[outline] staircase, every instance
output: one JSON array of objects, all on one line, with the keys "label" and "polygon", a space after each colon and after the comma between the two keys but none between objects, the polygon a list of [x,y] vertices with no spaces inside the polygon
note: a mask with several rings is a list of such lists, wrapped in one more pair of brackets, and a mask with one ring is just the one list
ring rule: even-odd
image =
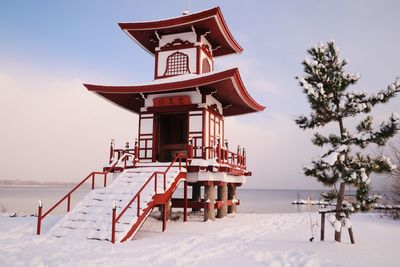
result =
[{"label": "staircase", "polygon": [[[142,164],[138,167],[124,170],[109,186],[92,190],[77,204],[73,210],[65,215],[53,228],[49,230],[48,234],[55,237],[88,238],[86,239],[105,240],[116,242],[122,242],[133,237],[147,218],[154,207],[160,204],[165,204],[167,200],[171,198],[172,194],[180,182],[186,178],[186,169],[181,167],[177,163],[169,163],[164,166],[154,166],[154,164]],[[115,213],[113,213],[115,206]]]}]

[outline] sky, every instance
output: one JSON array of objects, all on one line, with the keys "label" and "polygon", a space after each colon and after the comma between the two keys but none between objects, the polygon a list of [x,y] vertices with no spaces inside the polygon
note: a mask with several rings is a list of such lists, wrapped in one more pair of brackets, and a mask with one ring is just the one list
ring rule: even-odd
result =
[{"label": "sky", "polygon": [[[137,134],[137,115],[117,107],[87,91],[81,84],[129,85],[153,80],[154,58],[142,49],[121,31],[117,23],[156,20],[179,16],[187,7],[193,13],[219,5],[234,37],[245,50],[242,54],[216,58],[216,71],[238,66],[248,90],[255,100],[267,107],[264,112],[226,119],[225,131],[231,145],[239,144],[247,149],[249,169],[254,173],[248,180],[246,188],[289,189],[318,189],[322,186],[312,178],[302,176],[301,168],[322,152],[309,142],[313,132],[300,130],[293,121],[296,116],[310,113],[306,98],[293,77],[303,74],[301,63],[308,47],[321,41],[335,40],[340,49],[341,57],[349,59],[348,71],[361,74],[361,81],[351,89],[372,92],[383,89],[400,75],[399,1],[241,1],[237,0],[205,1],[188,0],[128,1],[71,0],[67,1],[10,1],[0,0],[0,165],[0,179],[71,182],[80,180],[93,170],[100,170],[107,160],[110,139],[114,138],[121,148],[126,141],[133,142]],[[378,107],[373,113],[377,122],[388,117],[393,112],[400,112],[400,95],[388,104]],[[373,181],[374,189],[386,189],[391,182],[385,177],[377,177]],[[339,131],[334,124],[321,132]],[[346,120],[348,127],[354,126],[355,120]]]}]

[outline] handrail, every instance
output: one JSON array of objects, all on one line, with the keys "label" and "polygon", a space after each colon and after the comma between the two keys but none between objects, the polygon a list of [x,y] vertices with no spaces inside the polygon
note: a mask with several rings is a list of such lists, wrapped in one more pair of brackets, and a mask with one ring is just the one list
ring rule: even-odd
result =
[{"label": "handrail", "polygon": [[[166,175],[167,173],[173,165],[175,163],[179,160],[179,168],[181,171],[182,165],[182,161],[181,161],[184,156],[180,153],[178,153],[174,159],[168,166],[164,172],[156,171],[154,171],[144,184],[133,197],[124,208],[117,217],[116,212],[116,208],[115,204],[112,210],[112,228],[111,233],[112,231],[111,242],[115,244],[115,239],[116,225],[121,218],[134,202],[137,200],[137,216],[139,219],[140,213],[140,197],[141,193],[147,186],[154,177],[154,193],[157,194],[157,176],[158,174],[163,175],[163,182],[164,194],[166,190]],[[186,159],[186,170],[187,168],[187,164],[188,164]]]},{"label": "handrail", "polygon": [[232,167],[236,167],[241,169],[244,170],[246,169],[246,154],[245,150],[239,151],[239,148],[237,152],[237,153],[230,151],[226,148],[223,147],[219,144],[218,143],[216,147],[212,147],[194,146],[191,147],[193,151],[192,153],[193,155],[195,150],[200,149],[204,152],[208,151],[210,157],[216,157],[218,162],[218,163],[223,164],[229,165]]},{"label": "handrail", "polygon": [[40,235],[41,231],[41,221],[56,208],[67,199],[67,214],[70,210],[70,208],[71,194],[75,191],[90,178],[92,178],[91,185],[91,190],[95,189],[94,188],[95,182],[95,175],[104,175],[104,187],[106,187],[107,183],[107,174],[114,170],[116,166],[122,162],[124,159],[124,167],[122,168],[126,168],[126,159],[130,157],[133,157],[133,161],[135,161],[135,154],[126,153],[110,167],[105,171],[100,172],[98,171],[93,171],[80,182],[75,186],[63,197],[55,204],[45,213],[42,215],[43,202],[39,201],[38,214],[37,231],[37,235]]}]

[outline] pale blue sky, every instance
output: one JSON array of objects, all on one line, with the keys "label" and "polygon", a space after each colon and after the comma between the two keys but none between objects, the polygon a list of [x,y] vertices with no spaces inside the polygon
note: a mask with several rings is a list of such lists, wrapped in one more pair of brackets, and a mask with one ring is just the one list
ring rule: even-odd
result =
[{"label": "pale blue sky", "polygon": [[[123,33],[116,23],[121,22],[161,19],[178,16],[188,5],[188,1],[8,1],[1,0],[0,5],[0,102],[1,120],[8,122],[0,133],[1,145],[4,149],[0,154],[3,164],[14,168],[0,171],[0,179],[72,180],[76,180],[95,168],[99,168],[106,157],[109,138],[114,137],[122,143],[127,139],[134,140],[136,128],[136,117],[86,92],[80,84],[84,82],[104,84],[131,84],[152,80],[154,59]],[[246,86],[256,100],[268,107],[264,113],[242,116],[226,122],[232,142],[248,147],[250,157],[249,162],[255,176],[249,180],[249,187],[280,188],[314,188],[318,185],[309,178],[304,178],[297,172],[318,152],[308,140],[311,133],[298,130],[292,121],[295,115],[308,112],[307,101],[293,78],[302,74],[301,61],[305,58],[307,48],[316,42],[334,39],[341,50],[342,56],[350,59],[349,70],[360,73],[362,78],[356,89],[374,90],[383,88],[400,74],[400,30],[399,1],[197,1],[191,0],[191,11],[195,12],[219,5],[232,33],[244,50],[243,54],[217,58],[216,69],[221,69],[239,66]],[[394,111],[400,112],[400,102],[399,97],[389,105],[380,108],[376,114],[379,117]],[[20,151],[25,151],[25,157],[29,163],[26,168],[20,169],[15,159]],[[48,153],[56,153],[56,158],[47,171],[37,166],[51,163],[53,159]],[[60,172],[65,166],[59,160],[79,166]],[[248,131],[243,130],[243,125],[247,126]],[[113,127],[103,125],[118,124]],[[253,135],[249,141],[249,131]]]}]

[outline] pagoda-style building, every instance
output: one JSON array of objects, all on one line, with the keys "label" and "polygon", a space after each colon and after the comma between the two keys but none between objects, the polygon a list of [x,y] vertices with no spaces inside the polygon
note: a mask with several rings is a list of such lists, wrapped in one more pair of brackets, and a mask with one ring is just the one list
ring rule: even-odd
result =
[{"label": "pagoda-style building", "polygon": [[[171,207],[184,208],[184,216],[186,221],[186,209],[191,207],[193,211],[204,210],[204,220],[222,218],[228,213],[235,212],[239,202],[236,196],[236,187],[242,185],[251,174],[246,165],[246,149],[230,145],[224,130],[224,117],[239,115],[265,110],[250,95],[244,85],[237,68],[219,71],[214,70],[214,60],[221,56],[241,53],[242,49],[232,36],[226,24],[219,7],[211,9],[170,19],[147,22],[119,23],[120,28],[136,43],[155,58],[154,80],[144,84],[125,86],[112,86],[83,84],[88,90],[129,111],[139,115],[138,137],[134,148],[116,149],[112,143],[110,153],[110,165],[104,168],[103,172],[92,173],[92,188],[95,188],[95,175],[104,174],[104,188],[96,189],[90,194],[98,194],[86,205],[88,213],[96,198],[105,203],[107,194],[113,194],[115,203],[108,212],[113,219],[104,236],[98,233],[88,234],[87,238],[116,241],[124,241],[133,237],[154,207],[162,207],[163,230],[166,226],[166,218]],[[180,182],[184,182],[184,198],[172,198],[173,194]],[[129,209],[135,209],[133,217],[122,222],[122,215],[129,213]],[[51,234],[61,237],[65,235],[62,230],[56,229]],[[187,186],[192,186],[192,198],[187,198]],[[107,173],[113,173],[114,180],[106,182]],[[143,202],[145,190],[151,196]],[[79,215],[79,203],[74,210]],[[124,193],[127,198],[119,198]],[[101,227],[93,227],[99,232]]]}]

